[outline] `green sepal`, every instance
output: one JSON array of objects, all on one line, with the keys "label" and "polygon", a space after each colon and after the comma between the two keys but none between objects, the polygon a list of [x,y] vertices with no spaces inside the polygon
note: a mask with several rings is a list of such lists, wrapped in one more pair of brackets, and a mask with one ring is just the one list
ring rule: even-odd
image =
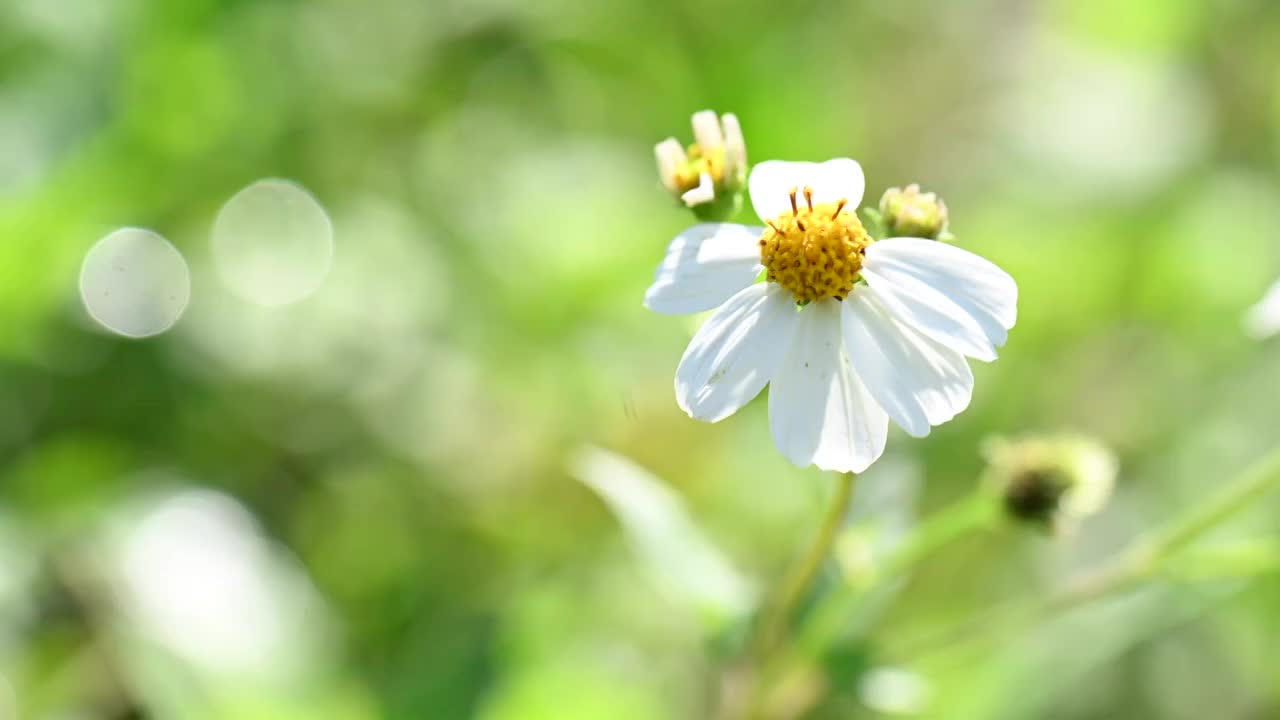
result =
[{"label": "green sepal", "polygon": [[884,239],[887,235],[887,229],[882,215],[879,210],[872,207],[862,207],[859,211],[863,219],[864,227],[869,235],[875,240]]},{"label": "green sepal", "polygon": [[730,193],[719,193],[712,202],[700,204],[690,208],[699,222],[725,222],[731,220],[742,209],[742,195],[739,191]]}]

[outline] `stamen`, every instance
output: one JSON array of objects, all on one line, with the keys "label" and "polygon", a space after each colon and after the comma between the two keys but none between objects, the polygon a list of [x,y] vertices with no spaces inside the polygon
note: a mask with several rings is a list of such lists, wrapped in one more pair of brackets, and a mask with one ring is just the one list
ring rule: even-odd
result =
[{"label": "stamen", "polygon": [[[766,280],[789,290],[799,305],[833,297],[838,302],[847,300],[861,276],[865,249],[872,241],[845,199],[832,202],[815,202],[812,188],[803,187],[790,190],[793,214],[789,217],[784,210],[775,219],[767,220],[760,250],[762,263],[767,271]],[[801,214],[798,194],[805,191],[806,209]]]}]

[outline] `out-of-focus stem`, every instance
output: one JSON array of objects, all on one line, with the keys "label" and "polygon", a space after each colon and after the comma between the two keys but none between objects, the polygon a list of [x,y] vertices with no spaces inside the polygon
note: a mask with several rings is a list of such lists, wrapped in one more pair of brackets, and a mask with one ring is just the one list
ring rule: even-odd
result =
[{"label": "out-of-focus stem", "polygon": [[109,621],[104,618],[103,602],[93,586],[95,582],[83,568],[83,559],[72,549],[60,549],[49,560],[50,577],[56,590],[70,603],[85,638],[85,649],[100,674],[107,694],[98,700],[104,707],[104,711],[112,718],[150,717],[129,680],[122,671],[123,666],[108,634]]},{"label": "out-of-focus stem", "polygon": [[991,526],[998,517],[998,506],[988,494],[980,490],[933,514],[910,534],[903,544],[895,549],[866,576],[847,578],[820,601],[803,623],[794,642],[761,663],[756,692],[756,707],[768,706],[772,690],[785,686],[795,673],[804,673],[816,658],[838,641],[850,618],[873,590],[906,574],[920,561],[944,546],[972,531]]},{"label": "out-of-focus stem", "polygon": [[1152,536],[1137,541],[1113,561],[1080,578],[1051,600],[1051,610],[1072,607],[1132,585],[1159,571],[1165,562],[1188,545],[1248,508],[1256,501],[1280,486],[1280,447],[1246,469],[1239,477],[1207,502],[1193,508],[1158,530]]},{"label": "out-of-focus stem", "polygon": [[1070,581],[1061,590],[1034,604],[995,608],[932,638],[929,642],[913,644],[889,654],[916,660],[923,654],[942,649],[965,637],[988,634],[994,627],[1011,631],[1042,618],[1130,589],[1162,571],[1167,563],[1189,545],[1231,519],[1280,486],[1280,447],[1252,465],[1216,495],[1174,519],[1148,536],[1137,540],[1110,560]]},{"label": "out-of-focus stem", "polygon": [[997,505],[981,490],[970,496],[936,512],[880,563],[873,576],[862,579],[854,579],[840,586],[817,608],[802,629],[799,640],[802,649],[811,655],[818,654],[835,640],[845,622],[870,590],[876,586],[898,578],[909,571],[921,560],[971,531],[991,524],[996,518]]},{"label": "out-of-focus stem", "polygon": [[829,555],[849,509],[854,485],[855,473],[845,473],[838,478],[836,489],[818,534],[807,552],[789,572],[783,582],[774,602],[763,619],[755,647],[756,657],[764,659],[778,647],[791,616],[810,588],[819,571]]}]

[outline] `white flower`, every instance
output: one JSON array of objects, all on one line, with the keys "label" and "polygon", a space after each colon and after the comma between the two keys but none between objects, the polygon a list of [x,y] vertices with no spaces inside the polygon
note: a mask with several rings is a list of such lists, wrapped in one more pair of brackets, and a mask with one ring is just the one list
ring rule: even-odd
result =
[{"label": "white flower", "polygon": [[737,193],[745,180],[747,164],[745,144],[738,118],[729,112],[719,117],[712,109],[693,113],[691,120],[695,141],[687,150],[674,138],[668,138],[655,146],[655,154],[660,178],[667,190],[679,198],[690,208],[715,202],[718,193]]},{"label": "white flower", "polygon": [[[688,314],[718,308],[694,336],[675,373],[677,403],[693,418],[714,423],[735,413],[770,383],[769,415],[772,434],[779,450],[796,465],[860,473],[883,453],[890,418],[913,436],[922,436],[968,407],[974,380],[964,356],[991,362],[1015,323],[1017,287],[1012,277],[988,261],[951,245],[919,238],[870,239],[855,215],[865,187],[860,164],[844,157],[823,163],[768,161],[755,166],[749,178],[749,195],[766,228],[714,222],[693,226],[674,238],[645,298],[646,307],[664,314]],[[767,282],[755,282],[763,270]]]}]

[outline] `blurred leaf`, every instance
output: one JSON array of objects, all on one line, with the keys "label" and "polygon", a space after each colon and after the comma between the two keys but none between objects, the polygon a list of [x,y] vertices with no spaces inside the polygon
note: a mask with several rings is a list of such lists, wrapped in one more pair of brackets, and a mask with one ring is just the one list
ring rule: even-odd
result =
[{"label": "blurred leaf", "polygon": [[750,583],[736,571],[730,562],[701,531],[689,516],[679,498],[652,475],[620,456],[598,448],[585,448],[571,462],[572,473],[582,482],[597,492],[621,522],[633,549],[649,571],[676,600],[689,604],[715,623],[732,620],[750,611],[754,604],[756,594]]}]

